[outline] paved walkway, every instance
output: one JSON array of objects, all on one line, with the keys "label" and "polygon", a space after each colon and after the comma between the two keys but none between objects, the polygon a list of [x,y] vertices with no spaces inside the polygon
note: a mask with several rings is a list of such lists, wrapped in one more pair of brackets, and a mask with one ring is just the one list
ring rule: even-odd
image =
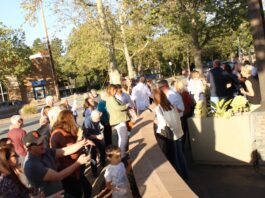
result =
[{"label": "paved walkway", "polygon": [[265,172],[264,168],[256,169],[250,166],[228,166],[206,165],[197,164],[188,159],[189,164],[190,178],[188,184],[195,193],[201,198],[261,198],[265,197]]}]

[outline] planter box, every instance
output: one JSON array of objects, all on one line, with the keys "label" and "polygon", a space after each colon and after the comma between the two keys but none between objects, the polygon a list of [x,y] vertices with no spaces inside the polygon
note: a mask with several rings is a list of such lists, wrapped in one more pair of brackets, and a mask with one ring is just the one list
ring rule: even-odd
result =
[{"label": "planter box", "polygon": [[193,160],[197,162],[208,164],[240,165],[244,164],[245,165],[252,163],[252,155],[254,148],[254,136],[251,124],[251,115],[252,114],[248,113],[243,115],[231,117],[230,119],[210,117],[200,118],[190,118],[188,121],[190,134],[190,138],[192,153]]}]

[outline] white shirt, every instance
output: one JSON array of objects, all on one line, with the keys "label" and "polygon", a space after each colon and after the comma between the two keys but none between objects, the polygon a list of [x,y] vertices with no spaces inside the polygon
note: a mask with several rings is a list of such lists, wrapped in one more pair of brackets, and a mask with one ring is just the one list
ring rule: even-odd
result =
[{"label": "white shirt", "polygon": [[170,111],[163,111],[162,107],[160,106],[161,105],[157,106],[155,110],[156,114],[157,122],[157,128],[156,132],[160,134],[162,129],[165,129],[166,126],[170,127],[173,132],[174,132],[174,140],[176,140],[182,137],[183,136],[183,132],[180,119],[180,115],[176,109],[175,108]]},{"label": "white shirt", "polygon": [[170,102],[176,109],[181,110],[180,115],[181,118],[183,115],[183,113],[185,109],[184,104],[182,98],[180,94],[171,90],[168,90],[166,94],[167,98]]},{"label": "white shirt", "polygon": [[104,175],[106,182],[111,182],[114,188],[118,190],[113,191],[112,196],[112,197],[117,198],[129,198],[133,196],[131,196],[130,185],[126,174],[126,170],[123,163],[122,162],[118,163],[120,164],[114,165],[109,164],[107,167]]},{"label": "white shirt", "polygon": [[146,84],[139,82],[132,90],[132,97],[131,95],[132,100],[136,102],[136,106],[138,110],[144,110],[148,108],[150,104],[149,98],[151,95],[151,93],[149,89]]},{"label": "white shirt", "polygon": [[204,92],[204,88],[203,83],[200,79],[190,79],[188,83],[188,90],[190,93],[190,94],[194,95],[194,100],[195,98],[196,103],[201,99],[202,99],[200,95]]}]

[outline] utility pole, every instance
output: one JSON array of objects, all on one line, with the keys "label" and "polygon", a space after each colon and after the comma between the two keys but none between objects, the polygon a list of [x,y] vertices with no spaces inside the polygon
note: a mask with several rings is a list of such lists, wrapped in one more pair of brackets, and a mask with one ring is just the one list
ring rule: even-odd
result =
[{"label": "utility pole", "polygon": [[42,0],[40,1],[40,5],[42,20],[43,26],[45,34],[45,36],[47,44],[49,55],[50,64],[51,68],[52,76],[52,80],[54,85],[55,91],[55,93],[57,100],[60,100],[60,96],[58,83],[57,78],[54,62],[52,53],[49,39],[47,27],[46,22],[43,6],[43,2]]},{"label": "utility pole", "polygon": [[254,45],[256,57],[256,63],[258,71],[260,86],[262,103],[265,104],[265,53],[265,33],[264,14],[263,9],[262,0],[248,0],[248,10],[251,27],[252,35],[253,35]]}]

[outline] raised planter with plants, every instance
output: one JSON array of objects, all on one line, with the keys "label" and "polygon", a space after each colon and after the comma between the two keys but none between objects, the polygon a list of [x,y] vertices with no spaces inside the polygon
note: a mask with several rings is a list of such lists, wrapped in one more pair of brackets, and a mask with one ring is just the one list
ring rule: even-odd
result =
[{"label": "raised planter with plants", "polygon": [[252,128],[251,115],[249,112],[249,105],[245,97],[241,96],[236,96],[235,98],[227,101],[222,100],[215,104],[212,103],[211,106],[207,106],[203,101],[197,103],[194,113],[194,117],[189,119],[189,129],[193,160],[197,162],[209,164],[216,164],[235,165],[250,164],[252,161],[252,157],[254,141],[254,137]]}]

